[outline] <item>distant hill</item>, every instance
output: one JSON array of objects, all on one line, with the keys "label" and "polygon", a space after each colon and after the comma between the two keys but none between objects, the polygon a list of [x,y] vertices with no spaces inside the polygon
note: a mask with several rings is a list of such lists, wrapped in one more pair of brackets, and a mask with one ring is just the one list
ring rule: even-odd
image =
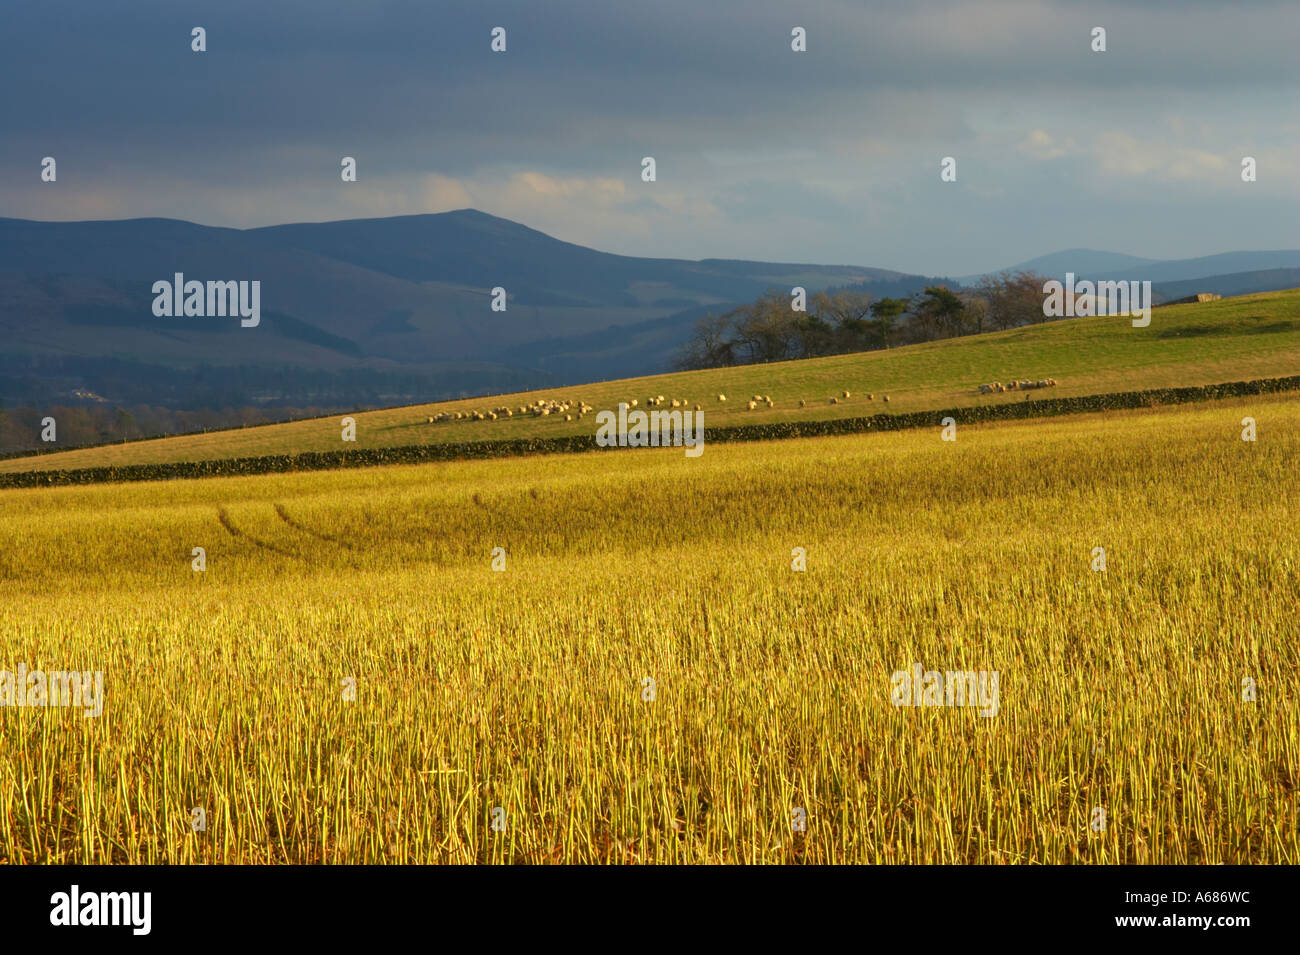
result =
[{"label": "distant hill", "polygon": [[1173,282],[1252,272],[1300,268],[1300,251],[1232,252],[1192,259],[1168,261],[1115,273],[1103,277],[1130,280],[1149,280],[1153,282]]},{"label": "distant hill", "polygon": [[[1010,271],[1014,272],[1023,271],[1041,274],[1047,277],[1063,276],[1067,272],[1073,272],[1077,275],[1097,271],[1125,270],[1147,265],[1159,261],[1120,253],[1077,248],[1049,254],[1028,260],[995,272]],[[957,280],[965,285],[973,285],[987,272],[962,277]]]},{"label": "distant hill", "polygon": [[1238,296],[1268,291],[1300,288],[1300,268],[1288,268],[1237,273],[1153,284],[1152,293],[1156,302],[1171,301],[1201,292],[1216,293],[1225,297]]},{"label": "distant hill", "polygon": [[[0,398],[10,403],[43,402],[81,390],[103,395],[110,402],[145,402],[170,406],[236,406],[249,403],[332,404],[426,400],[504,389],[534,387],[666,370],[700,314],[753,299],[770,287],[804,286],[810,290],[874,282],[920,290],[929,279],[878,268],[714,259],[699,261],[622,256],[589,249],[473,209],[440,214],[286,225],[247,230],[216,228],[166,218],[74,223],[0,219],[0,331],[7,345],[0,355]],[[264,322],[255,330],[221,319],[162,319],[153,317],[151,285],[176,273],[198,280],[260,280]],[[508,311],[494,312],[489,308],[491,288],[507,289]]]},{"label": "distant hill", "polygon": [[[1242,273],[1300,268],[1300,250],[1230,252],[1196,258],[1176,260],[1145,259],[1129,255],[1083,249],[1073,249],[1039,257],[1009,267],[1009,271],[1032,271],[1050,278],[1063,279],[1066,272],[1073,272],[1078,279],[1148,280],[1154,283],[1174,282]],[[967,285],[977,282],[982,275],[963,276],[959,281]],[[1292,286],[1274,286],[1281,289]]]},{"label": "distant hill", "polygon": [[637,307],[664,301],[670,304],[691,300],[743,300],[759,287],[800,275],[818,285],[839,281],[859,281],[899,277],[901,273],[881,269],[718,260],[699,261],[629,257],[602,252],[562,241],[517,223],[470,209],[441,214],[279,226],[250,230],[247,234],[279,248],[291,247],[413,282],[442,282],[485,289],[503,285],[520,305],[545,305]]}]

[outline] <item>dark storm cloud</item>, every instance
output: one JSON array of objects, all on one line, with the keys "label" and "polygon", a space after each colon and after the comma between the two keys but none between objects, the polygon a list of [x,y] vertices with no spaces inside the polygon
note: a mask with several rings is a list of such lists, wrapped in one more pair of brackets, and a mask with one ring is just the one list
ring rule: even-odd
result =
[{"label": "dark storm cloud", "polygon": [[[1098,243],[1151,255],[1195,254],[1188,237],[1121,205],[1126,190],[1172,214],[1199,181],[1229,183],[1241,148],[1279,157],[1255,190],[1295,209],[1294,158],[1279,177],[1280,157],[1296,155],[1294,42],[1300,27],[1300,4],[791,3],[774,0],[513,2],[59,2],[11,2],[0,52],[5,136],[0,141],[0,212],[41,218],[170,215],[232,225],[426,210],[464,199],[575,240],[623,251],[855,261],[936,271],[972,270],[1063,245]],[[1093,233],[1067,242],[1033,212],[1080,192],[1111,204],[1116,239]],[[1232,247],[1283,243],[1281,220],[1255,224],[1255,235],[1225,238]],[[948,153],[962,160],[961,194],[939,189],[936,161]],[[60,192],[52,198],[31,173],[44,154],[60,159]],[[662,166],[654,199],[637,193],[640,156],[654,154]],[[340,156],[357,156],[363,181],[346,196],[335,184]],[[507,27],[510,51],[498,56],[487,48],[492,26]],[[1087,49],[1092,26],[1108,29],[1108,53]],[[790,53],[790,28],[807,28],[809,52]],[[191,27],[207,28],[208,53],[189,51]],[[973,218],[933,235],[945,212]],[[984,248],[972,251],[966,238],[979,222]],[[1228,222],[1234,200],[1211,192]],[[1115,145],[1109,160],[1096,147],[1103,134]]]}]

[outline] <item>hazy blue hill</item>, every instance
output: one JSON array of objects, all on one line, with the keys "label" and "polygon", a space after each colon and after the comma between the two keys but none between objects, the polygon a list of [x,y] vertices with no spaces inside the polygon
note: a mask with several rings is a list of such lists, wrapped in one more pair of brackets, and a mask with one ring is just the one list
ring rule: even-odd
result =
[{"label": "hazy blue hill", "polygon": [[636,307],[640,302],[632,287],[640,283],[666,284],[678,300],[743,300],[761,292],[773,278],[810,273],[825,285],[889,274],[885,270],[720,260],[696,261],[633,257],[606,253],[554,238],[537,230],[471,209],[446,213],[273,226],[249,231],[278,246],[300,249],[415,282],[452,282],[487,289],[502,285],[520,304]]},{"label": "hazy blue hill", "polygon": [[[1100,271],[1126,270],[1148,265],[1157,261],[1127,254],[1077,248],[1043,255],[994,272],[1000,272],[1005,270],[1034,272],[1050,278],[1063,276],[1067,272],[1073,272],[1077,275]],[[970,284],[978,280],[982,275],[967,275],[959,280],[964,284]]]},{"label": "hazy blue hill", "polygon": [[[556,239],[529,227],[471,209],[450,213],[287,225],[240,231],[163,218],[83,222],[43,222],[0,218],[0,331],[6,343],[0,358],[0,400],[22,402],[62,394],[71,384],[117,399],[146,399],[154,384],[170,403],[184,402],[186,370],[202,365],[230,369],[229,379],[265,382],[269,369],[281,370],[287,395],[300,379],[320,393],[322,373],[343,381],[333,398],[363,381],[366,395],[379,390],[386,375],[417,383],[403,396],[416,401],[474,388],[472,368],[518,386],[554,384],[558,373],[571,382],[663,370],[701,313],[752,299],[770,287],[806,286],[808,291],[872,281],[920,284],[925,280],[884,269],[728,260],[691,261],[614,255]],[[158,319],[151,314],[152,284],[179,271],[192,280],[260,280],[264,324],[254,332],[220,319]],[[134,379],[103,378],[104,357],[142,370]],[[503,313],[489,309],[490,289],[507,287],[510,307]]]},{"label": "hazy blue hill", "polygon": [[[1067,272],[1073,272],[1077,278],[1170,282],[1300,267],[1300,250],[1256,251],[1238,251],[1187,259],[1171,260],[1146,259],[1126,254],[1084,249],[1073,249],[1034,258],[1008,268],[1012,271],[1030,271],[1052,278],[1063,279]],[[974,283],[981,276],[964,276],[959,280],[964,284]]]},{"label": "hazy blue hill", "polygon": [[1157,301],[1171,301],[1202,292],[1215,293],[1227,297],[1294,288],[1300,288],[1300,268],[1272,269],[1203,277],[1178,281],[1155,283],[1152,288],[1153,296]]},{"label": "hazy blue hill", "polygon": [[1300,267],[1300,251],[1293,250],[1275,251],[1253,251],[1231,252],[1191,259],[1166,261],[1123,271],[1103,277],[1130,280],[1149,280],[1153,282],[1181,281],[1243,273],[1296,268]]}]

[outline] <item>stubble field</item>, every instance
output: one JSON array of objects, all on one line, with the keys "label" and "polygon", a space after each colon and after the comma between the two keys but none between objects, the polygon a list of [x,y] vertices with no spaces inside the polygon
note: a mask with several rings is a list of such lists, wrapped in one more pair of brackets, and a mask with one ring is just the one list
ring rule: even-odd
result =
[{"label": "stubble field", "polygon": [[[694,461],[671,448],[274,476],[0,492],[0,669],[103,670],[103,715],[58,708],[0,707],[0,862],[639,862],[1298,863],[1300,548],[1295,530],[1300,397],[1268,397],[1148,411],[968,427],[945,443],[938,430],[710,447]],[[929,670],[997,670],[1001,697],[995,717],[968,707],[897,707],[891,701],[891,674],[919,663]],[[1257,419],[1258,441],[1241,441],[1241,418]],[[192,570],[193,547],[206,548],[206,571]],[[792,570],[794,548],[806,549],[806,571]],[[1095,547],[1106,549],[1106,572],[1093,571]]]}]

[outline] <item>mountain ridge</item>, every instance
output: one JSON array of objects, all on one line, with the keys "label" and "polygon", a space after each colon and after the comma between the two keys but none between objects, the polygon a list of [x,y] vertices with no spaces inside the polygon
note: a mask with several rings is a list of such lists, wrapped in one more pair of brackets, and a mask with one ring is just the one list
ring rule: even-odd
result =
[{"label": "mountain ridge", "polygon": [[[245,369],[250,383],[219,392],[231,403],[266,400],[271,368],[354,376],[335,396],[342,405],[389,393],[383,376],[410,372],[409,400],[451,396],[477,387],[456,367],[480,366],[498,387],[544,386],[595,378],[665,370],[700,314],[751,300],[771,287],[802,285],[810,290],[884,280],[922,287],[928,278],[866,267],[727,260],[654,259],[601,252],[477,210],[234,229],[162,217],[56,222],[0,217],[0,324],[7,346],[0,354],[0,399],[24,403],[85,389],[118,400],[148,401],[151,377],[167,402],[184,401],[185,377],[194,368],[231,369]],[[266,321],[257,333],[227,328],[222,319],[162,319],[151,314],[152,284],[178,273],[197,281],[258,280]],[[103,375],[105,357],[137,367],[136,381]],[[492,311],[491,291],[498,286],[507,290],[507,311]]]},{"label": "mountain ridge", "polygon": [[[296,223],[240,229],[161,217],[57,222],[0,217],[0,400],[31,404],[85,391],[117,401],[178,405],[190,400],[235,405],[290,401],[295,391],[345,406],[398,398],[412,402],[453,397],[485,386],[521,390],[666,371],[700,316],[752,300],[770,289],[857,287],[877,297],[915,294],[928,285],[961,281],[874,267],[716,258],[698,260],[629,256],[592,249],[479,210]],[[1141,262],[1133,278],[1170,275],[1169,281],[1207,284],[1189,291],[1264,291],[1291,280],[1300,252],[1230,252],[1196,259],[1161,262],[1094,250],[1065,250],[1029,262],[1064,264],[1072,254],[1115,266]],[[151,313],[152,283],[180,272],[192,280],[258,280],[265,321],[255,333],[218,319],[158,318]],[[1229,273],[1228,266],[1265,262],[1269,271]],[[491,309],[492,289],[506,289],[506,311]]]}]

